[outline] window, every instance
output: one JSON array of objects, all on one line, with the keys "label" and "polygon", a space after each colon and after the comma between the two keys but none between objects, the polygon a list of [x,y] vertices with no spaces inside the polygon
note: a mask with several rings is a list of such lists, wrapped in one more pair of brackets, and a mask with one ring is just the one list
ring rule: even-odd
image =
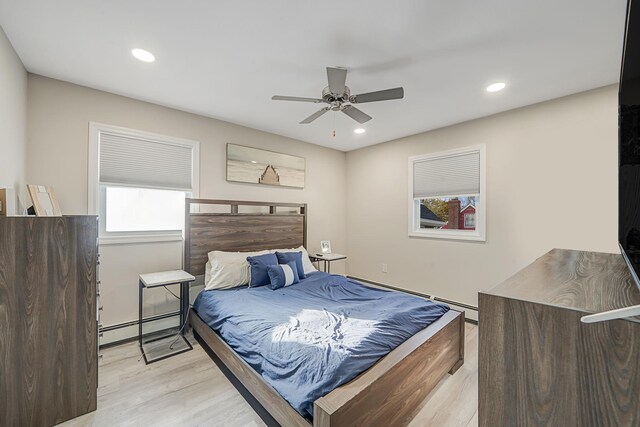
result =
[{"label": "window", "polygon": [[464,228],[466,229],[470,229],[474,230],[475,228],[475,213],[467,213],[469,214],[464,214]]},{"label": "window", "polygon": [[105,186],[105,226],[106,232],[168,231],[181,231],[184,223],[184,199],[189,194],[182,191],[126,187],[115,187]]},{"label": "window", "polygon": [[89,212],[98,214],[100,218],[100,244],[135,242],[181,240],[184,223],[185,197],[197,196],[199,143],[195,142],[110,126],[92,123],[90,127],[89,202]]},{"label": "window", "polygon": [[485,145],[444,152],[417,156],[409,158],[409,235],[415,237],[444,238],[466,240],[485,240],[485,202],[486,198],[485,183]]}]

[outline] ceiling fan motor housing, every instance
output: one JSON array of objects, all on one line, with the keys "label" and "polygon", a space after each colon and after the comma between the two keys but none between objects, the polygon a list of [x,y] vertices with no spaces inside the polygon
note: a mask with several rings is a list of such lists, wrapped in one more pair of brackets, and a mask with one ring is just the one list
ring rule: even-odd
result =
[{"label": "ceiling fan motor housing", "polygon": [[350,91],[349,87],[345,86],[345,90],[343,94],[338,95],[331,92],[328,86],[323,89],[322,93],[322,97],[324,101],[330,104],[337,103],[349,102],[350,96]]}]

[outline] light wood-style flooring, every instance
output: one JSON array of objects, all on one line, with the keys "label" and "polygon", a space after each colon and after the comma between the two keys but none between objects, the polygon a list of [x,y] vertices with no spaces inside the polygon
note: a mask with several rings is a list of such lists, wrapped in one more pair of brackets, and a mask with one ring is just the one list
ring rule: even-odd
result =
[{"label": "light wood-style flooring", "polygon": [[[98,410],[60,425],[65,427],[88,426],[184,426],[218,426],[222,427],[265,426],[262,421],[199,345],[194,346],[194,350],[148,365],[141,360],[137,343],[131,343],[103,350],[104,357],[99,369]],[[465,363],[453,376],[447,375],[426,399],[410,426],[464,427],[477,425],[477,347],[478,335],[477,326],[466,323]]]}]

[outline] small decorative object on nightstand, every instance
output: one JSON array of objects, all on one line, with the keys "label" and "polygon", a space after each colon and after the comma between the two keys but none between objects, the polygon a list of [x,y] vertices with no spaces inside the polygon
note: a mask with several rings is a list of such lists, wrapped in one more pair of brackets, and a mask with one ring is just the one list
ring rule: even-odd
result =
[{"label": "small decorative object on nightstand", "polygon": [[[189,308],[189,286],[196,278],[183,270],[174,270],[145,274],[140,274],[139,279],[139,345],[146,364],[158,361],[177,354],[192,350],[193,347],[185,337],[185,330]],[[154,338],[146,342],[143,342],[142,326],[143,322],[142,308],[143,306],[143,289],[147,288],[164,287],[175,284],[180,284],[180,290],[179,298],[180,302],[180,328],[177,336],[173,334]],[[149,360],[145,351],[145,344],[156,343],[171,337],[176,337],[169,345],[169,352]],[[173,351],[173,347],[180,338],[185,345],[181,345],[177,350]]]},{"label": "small decorative object on nightstand", "polygon": [[321,241],[321,250],[322,254],[331,254],[331,246],[330,241]]},{"label": "small decorative object on nightstand", "polygon": [[313,262],[318,262],[318,269],[319,267],[319,262],[323,260],[323,271],[329,273],[330,273],[330,265],[332,261],[344,260],[348,257],[345,255],[334,253],[333,254],[329,253],[330,254],[322,254],[310,255],[310,260]]}]

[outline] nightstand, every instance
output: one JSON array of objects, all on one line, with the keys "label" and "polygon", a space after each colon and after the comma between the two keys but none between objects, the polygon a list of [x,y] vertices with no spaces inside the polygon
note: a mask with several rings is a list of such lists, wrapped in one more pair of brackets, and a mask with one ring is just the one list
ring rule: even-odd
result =
[{"label": "nightstand", "polygon": [[348,257],[345,255],[333,253],[331,254],[322,254],[310,255],[309,257],[312,262],[318,262],[318,268],[319,266],[319,262],[323,260],[323,271],[329,273],[330,273],[330,268],[331,262],[340,260],[344,260]]},{"label": "nightstand", "polygon": [[[190,283],[194,281],[195,277],[182,270],[167,271],[145,274],[140,274],[139,279],[139,345],[146,364],[152,363],[193,349],[192,345],[184,336],[189,308],[189,289]],[[180,304],[180,327],[178,335],[172,334],[155,337],[143,343],[143,316],[142,312],[143,304],[143,290],[159,287],[164,287],[175,284],[180,284],[180,290],[179,296]],[[169,346],[169,352],[162,354],[158,357],[148,359],[145,350],[145,344],[157,343],[175,337]],[[180,346],[175,352],[173,348],[179,338],[183,341]],[[157,346],[153,351],[157,353]]]}]

